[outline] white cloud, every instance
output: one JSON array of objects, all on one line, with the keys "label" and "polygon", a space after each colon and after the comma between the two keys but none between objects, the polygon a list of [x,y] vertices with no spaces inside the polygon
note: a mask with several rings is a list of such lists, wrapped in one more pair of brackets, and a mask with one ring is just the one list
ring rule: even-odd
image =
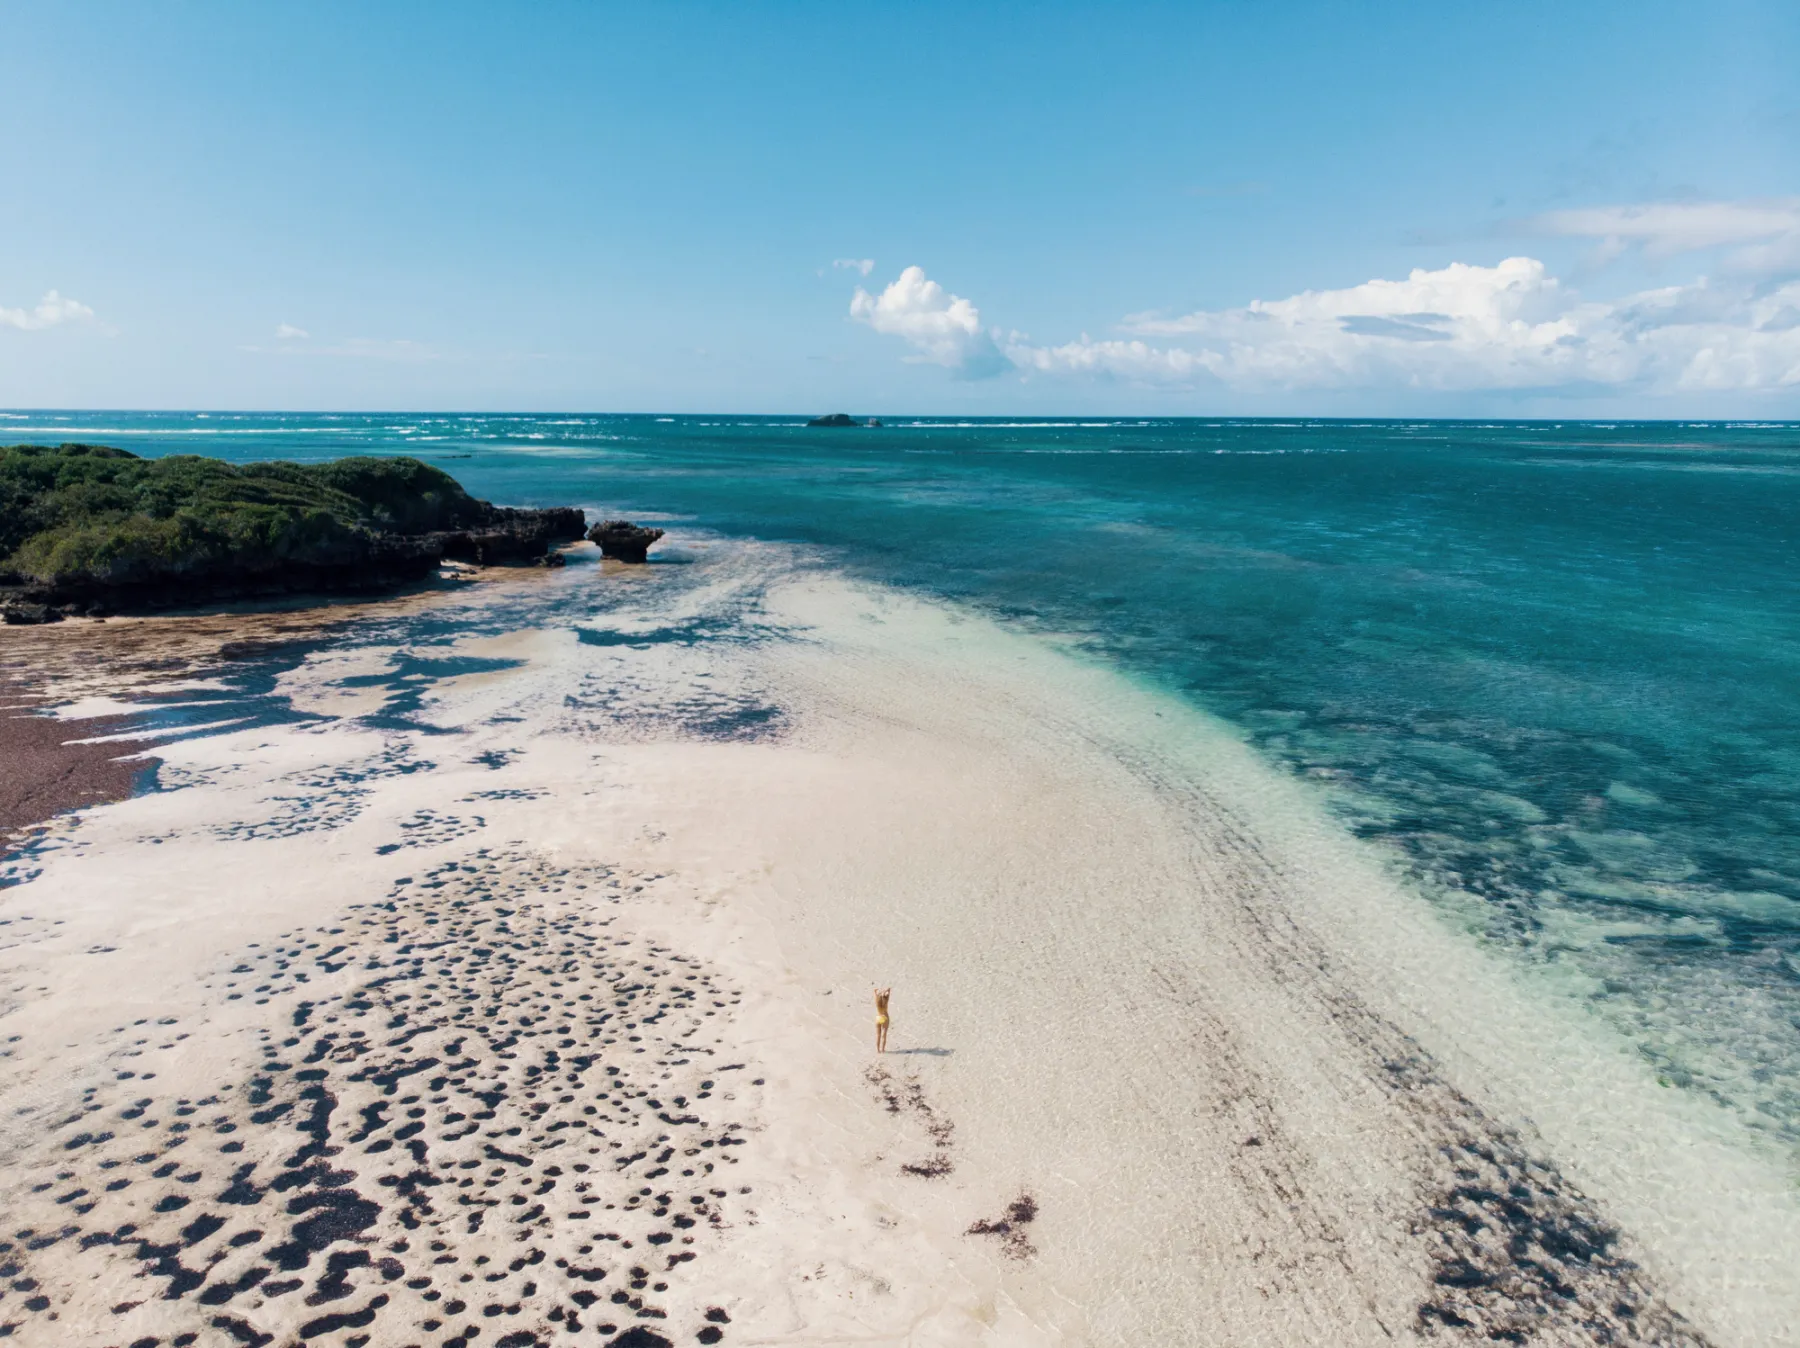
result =
[{"label": "white cloud", "polygon": [[306,339],[311,336],[308,331],[293,325],[284,322],[277,325],[274,336],[279,340]]},{"label": "white cloud", "polygon": [[1765,274],[1800,269],[1800,197],[1742,201],[1660,203],[1582,208],[1547,213],[1525,223],[1528,228],[1551,235],[1601,239],[1601,256],[1610,259],[1634,244],[1653,260],[1727,245],[1734,249],[1726,258],[1727,269]]},{"label": "white cloud", "polygon": [[835,259],[832,264],[833,269],[846,269],[853,270],[866,277],[871,273],[875,266],[874,259]]},{"label": "white cloud", "polygon": [[1084,333],[1079,341],[1048,347],[1014,343],[1006,349],[1007,358],[1018,368],[1029,371],[1121,377],[1138,382],[1155,383],[1198,383],[1213,373],[1211,353],[1174,348],[1156,348],[1140,340],[1092,340]]},{"label": "white cloud", "polygon": [[[1136,342],[1102,354],[1107,372],[1154,380],[1187,379],[1202,372],[1228,384],[1303,387],[1408,386],[1441,388],[1528,387],[1617,377],[1607,365],[1613,352],[1593,349],[1593,315],[1535,260],[1516,256],[1491,267],[1455,263],[1436,271],[1416,269],[1404,280],[1377,279],[1346,289],[1314,291],[1234,309],[1198,312],[1174,318],[1131,316],[1121,326],[1139,337],[1182,338],[1183,345],[1165,351]],[[1086,351],[1060,348],[1031,362],[1037,368],[1053,369],[1085,359]]]},{"label": "white cloud", "polygon": [[48,328],[69,322],[88,321],[94,318],[93,310],[80,302],[60,295],[56,290],[50,290],[32,310],[0,308],[0,326],[7,326],[22,330],[35,330]]},{"label": "white cloud", "polygon": [[1618,237],[1642,241],[1664,255],[1723,244],[1749,242],[1800,229],[1800,197],[1756,202],[1657,203],[1572,209],[1544,214],[1530,222],[1546,233],[1586,237]]},{"label": "white cloud", "polygon": [[941,365],[966,378],[982,378],[1005,371],[1009,363],[991,334],[983,329],[978,309],[969,301],[944,291],[938,283],[928,280],[920,266],[910,266],[877,297],[858,287],[851,301],[850,316],[881,333],[900,337],[916,349],[910,360]]},{"label": "white cloud", "polygon": [[1120,337],[1045,345],[985,332],[973,302],[946,294],[912,267],[877,299],[858,289],[851,314],[881,332],[901,336],[925,359],[967,374],[973,364],[987,374],[1009,366],[1027,376],[1107,378],[1154,386],[1250,389],[1557,390],[1665,392],[1800,388],[1800,283],[1695,281],[1604,301],[1588,301],[1559,281],[1536,259],[1514,256],[1491,267],[1457,262],[1437,270],[1415,269],[1403,280],[1375,279],[1359,285],[1171,317],[1133,315],[1120,323]]}]

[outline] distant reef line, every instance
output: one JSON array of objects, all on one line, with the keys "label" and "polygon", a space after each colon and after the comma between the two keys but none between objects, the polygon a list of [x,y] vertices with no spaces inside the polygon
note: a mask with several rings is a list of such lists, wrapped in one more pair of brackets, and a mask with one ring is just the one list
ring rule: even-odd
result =
[{"label": "distant reef line", "polygon": [[[481,565],[562,565],[559,547],[587,536],[586,514],[576,507],[507,508],[473,497],[451,475],[412,457],[351,457],[314,465],[275,461],[239,465],[191,454],[148,459],[102,444],[0,446],[0,618],[12,624],[268,597],[378,593],[426,580],[448,561]],[[607,520],[603,549],[630,524]]]}]

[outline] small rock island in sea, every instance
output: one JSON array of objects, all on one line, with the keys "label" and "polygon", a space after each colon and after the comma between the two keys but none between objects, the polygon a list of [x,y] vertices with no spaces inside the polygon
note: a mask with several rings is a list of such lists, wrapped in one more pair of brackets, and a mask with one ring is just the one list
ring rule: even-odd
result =
[{"label": "small rock island in sea", "polygon": [[559,565],[558,545],[583,538],[586,522],[580,508],[511,509],[474,498],[450,475],[414,458],[353,457],[320,464],[273,462],[240,465],[189,454],[146,460],[115,447],[68,444],[0,447],[0,617],[10,624],[50,621],[66,616],[301,593],[375,592],[422,580],[447,559],[485,565]]},{"label": "small rock island in sea", "polygon": [[641,526],[627,520],[605,520],[595,525],[586,535],[587,539],[600,547],[603,557],[634,563],[646,562],[648,548],[665,535],[663,530]]},{"label": "small rock island in sea", "polygon": [[883,425],[878,418],[871,418],[865,422],[860,422],[844,413],[835,413],[810,419],[806,424],[809,428],[878,428]]}]

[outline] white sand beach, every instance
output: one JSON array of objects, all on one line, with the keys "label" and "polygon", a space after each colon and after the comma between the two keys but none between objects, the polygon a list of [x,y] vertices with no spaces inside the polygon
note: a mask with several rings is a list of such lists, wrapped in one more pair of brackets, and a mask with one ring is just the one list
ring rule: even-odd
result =
[{"label": "white sand beach", "polygon": [[[1676,1093],[1567,995],[1481,950],[1332,823],[1306,787],[1265,767],[1219,725],[1070,651],[951,607],[793,567],[777,550],[745,546],[705,584],[671,589],[649,570],[576,568],[507,585],[636,587],[597,636],[541,616],[520,630],[441,639],[429,653],[503,663],[419,682],[409,720],[370,720],[399,695],[377,677],[417,650],[326,636],[272,693],[316,718],[164,743],[162,790],[57,819],[0,890],[0,1082],[7,1332],[20,1344],[785,1344],[1002,1345],[1369,1344],[1400,1340],[1759,1344],[1800,1342],[1800,1190],[1723,1115]],[[101,638],[74,623],[29,636],[70,726],[191,674],[164,669],[125,689],[103,663],[52,658]],[[729,602],[755,640],[668,639]],[[155,645],[181,619],[108,623],[105,641]],[[891,1052],[875,1057],[871,987],[894,986]],[[447,616],[492,602],[480,588],[430,600]]]}]

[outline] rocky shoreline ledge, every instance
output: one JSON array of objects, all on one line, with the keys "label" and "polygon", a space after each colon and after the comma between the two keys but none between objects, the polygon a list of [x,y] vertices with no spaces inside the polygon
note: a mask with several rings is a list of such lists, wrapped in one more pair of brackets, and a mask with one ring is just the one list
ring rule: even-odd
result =
[{"label": "rocky shoreline ledge", "polygon": [[187,455],[148,460],[106,445],[0,446],[0,619],[13,625],[194,604],[305,594],[369,594],[428,579],[445,561],[490,565],[560,565],[558,546],[584,537],[585,514],[578,508],[521,509],[500,507],[471,496],[450,475],[413,458],[352,458],[311,465],[278,462],[242,465]]}]

